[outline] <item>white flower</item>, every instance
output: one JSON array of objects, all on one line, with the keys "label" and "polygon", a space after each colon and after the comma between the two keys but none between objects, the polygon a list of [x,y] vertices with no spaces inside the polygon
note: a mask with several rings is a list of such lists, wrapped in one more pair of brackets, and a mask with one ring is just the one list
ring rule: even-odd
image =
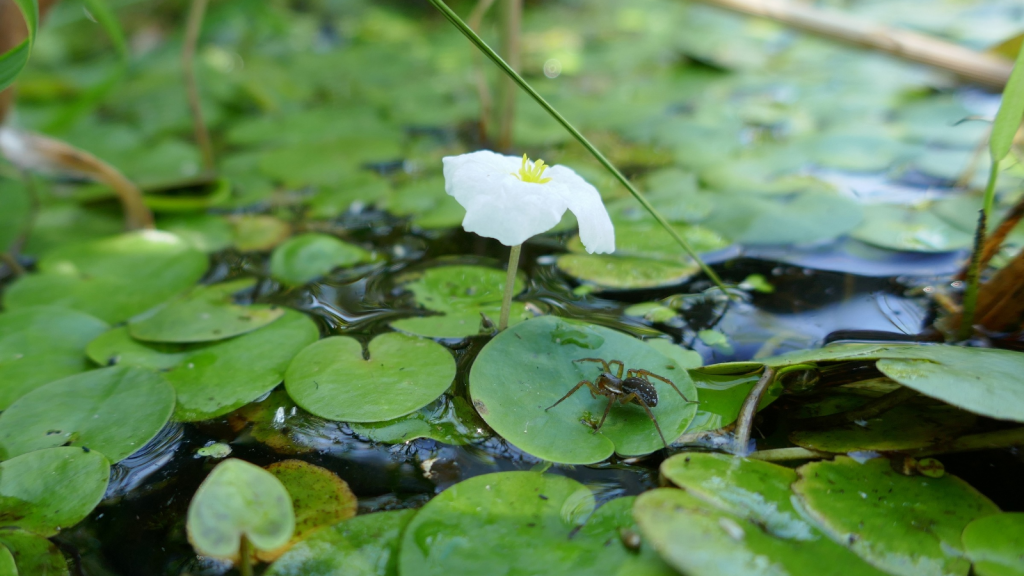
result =
[{"label": "white flower", "polygon": [[611,253],[615,250],[614,228],[597,190],[571,169],[560,165],[546,167],[541,159],[532,164],[525,156],[518,158],[484,150],[461,155],[442,158],[446,192],[457,200],[467,211],[463,224],[465,230],[486,237],[493,238],[508,246],[516,246],[533,236],[549,230],[559,223],[566,209],[574,213],[578,221],[581,240],[589,253]]}]

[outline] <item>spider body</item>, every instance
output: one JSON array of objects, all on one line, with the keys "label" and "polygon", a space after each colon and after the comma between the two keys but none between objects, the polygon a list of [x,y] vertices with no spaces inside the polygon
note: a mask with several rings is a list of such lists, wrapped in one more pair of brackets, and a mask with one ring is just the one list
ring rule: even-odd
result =
[{"label": "spider body", "polygon": [[[599,431],[606,419],[613,404],[635,404],[641,406],[654,424],[666,448],[668,446],[659,424],[651,409],[657,406],[659,401],[657,390],[649,378],[653,378],[669,384],[688,403],[697,403],[687,399],[671,380],[642,369],[630,369],[626,372],[623,361],[617,360],[607,361],[597,358],[581,358],[574,362],[593,362],[600,363],[604,371],[593,381],[583,380],[578,383],[567,393],[545,411],[550,410],[572,395],[584,386],[588,388],[592,397],[603,396],[609,399],[600,422],[594,428],[594,434]],[[618,369],[613,373],[611,366],[618,364]],[[624,370],[627,376],[622,378]]]}]

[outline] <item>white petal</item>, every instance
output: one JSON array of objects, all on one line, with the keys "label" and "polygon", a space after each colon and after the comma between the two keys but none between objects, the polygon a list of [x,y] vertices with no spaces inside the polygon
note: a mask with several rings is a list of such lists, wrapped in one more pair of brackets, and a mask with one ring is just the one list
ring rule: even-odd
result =
[{"label": "white petal", "polygon": [[569,210],[573,212],[579,224],[579,232],[581,240],[588,253],[612,253],[615,249],[615,237],[613,225],[596,188],[588,183],[571,169],[558,164],[547,171],[544,176],[552,178],[551,184],[559,184],[555,189],[564,198]]},{"label": "white petal", "polygon": [[523,183],[514,175],[521,166],[521,159],[487,151],[443,158],[446,192],[454,197],[467,211],[463,224],[464,230],[495,239],[503,244],[513,246],[520,244],[531,237],[551,229],[559,222],[567,207],[564,195],[558,193],[548,184]]}]

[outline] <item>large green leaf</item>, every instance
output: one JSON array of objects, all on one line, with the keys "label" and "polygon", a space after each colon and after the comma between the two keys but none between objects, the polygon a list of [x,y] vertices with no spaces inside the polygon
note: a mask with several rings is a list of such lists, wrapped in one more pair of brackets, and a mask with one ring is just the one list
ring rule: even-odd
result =
[{"label": "large green leaf", "polygon": [[21,529],[46,537],[52,536],[76,524],[83,519],[97,506],[106,490],[110,473],[110,464],[102,454],[79,447],[58,447],[31,452],[0,463],[0,527]]},{"label": "large green leaf", "polygon": [[[623,361],[627,369],[644,369],[671,380],[689,400],[699,400],[696,389],[686,371],[669,358],[637,339],[614,330],[573,320],[544,316],[520,324],[501,333],[485,346],[474,363],[470,375],[470,393],[476,410],[498,434],[518,447],[540,458],[560,463],[587,464],[601,461],[616,453],[623,455],[647,454],[664,446],[653,421],[639,404],[613,406],[600,432],[596,434],[590,423],[597,424],[609,401],[601,395],[594,399],[587,388],[582,388],[557,406],[548,409],[582,380],[594,381],[603,369],[598,362],[575,362],[583,357]],[[652,410],[668,443],[684,432],[696,414],[696,405],[688,403],[666,383],[652,379],[659,400]]]},{"label": "large green leaf", "polygon": [[131,339],[126,327],[117,328],[102,335],[87,347],[88,356],[100,364],[114,363],[163,371],[164,377],[175,387],[177,402],[174,418],[181,421],[198,421],[220,416],[257,399],[280,383],[291,360],[305,346],[317,340],[319,335],[316,325],[306,315],[287,309],[282,317],[264,328],[229,339],[208,343],[186,344],[145,343]]},{"label": "large green leaf", "polygon": [[69,572],[67,563],[62,552],[53,542],[41,536],[17,529],[5,529],[0,531],[0,543],[11,555],[11,559],[17,567],[15,572],[4,573],[0,567],[0,574],[7,576],[26,576],[30,575],[59,576],[68,576]]},{"label": "large green leaf", "polygon": [[285,379],[286,390],[298,405],[316,415],[333,420],[357,422],[378,422],[404,416],[435,400],[451,385],[455,375],[455,360],[444,347],[430,340],[398,333],[385,333],[368,344],[368,356],[364,357],[362,343],[349,337],[331,337],[312,344],[300,352],[290,364]]}]

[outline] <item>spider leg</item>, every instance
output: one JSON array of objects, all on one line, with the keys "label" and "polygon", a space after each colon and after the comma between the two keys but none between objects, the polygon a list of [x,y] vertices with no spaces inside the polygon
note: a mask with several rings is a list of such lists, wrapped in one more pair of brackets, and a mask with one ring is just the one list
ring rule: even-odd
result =
[{"label": "spider leg", "polygon": [[592,397],[595,392],[600,394],[600,391],[595,387],[593,383],[587,380],[582,380],[577,384],[566,394],[556,402],[552,405],[545,409],[545,411],[552,409],[580,389],[584,385],[588,386],[590,389]]},{"label": "spider leg", "polygon": [[611,407],[615,401],[615,397],[610,397],[602,417],[596,427],[595,426],[592,432],[596,434],[600,430],[608,415],[610,411]]},{"label": "spider leg", "polygon": [[619,367],[617,373],[617,378],[622,378],[624,367],[624,363],[619,360],[613,360],[609,362],[608,361],[609,369],[611,365],[618,364]]},{"label": "spider leg", "polygon": [[628,371],[627,376],[631,376],[638,375],[644,377],[644,379],[649,381],[647,377],[653,377],[667,383],[688,403],[699,404],[699,401],[690,401],[671,380],[643,369],[632,369]]},{"label": "spider leg", "polygon": [[610,368],[608,362],[602,359],[598,358],[582,358],[573,361],[576,362],[595,362],[601,364],[604,372],[610,372]]},{"label": "spider leg", "polygon": [[647,403],[639,396],[634,393],[632,393],[619,400],[624,404],[634,400],[638,402],[643,408],[648,416],[654,424],[666,450],[668,449],[668,445],[657,420]]}]

